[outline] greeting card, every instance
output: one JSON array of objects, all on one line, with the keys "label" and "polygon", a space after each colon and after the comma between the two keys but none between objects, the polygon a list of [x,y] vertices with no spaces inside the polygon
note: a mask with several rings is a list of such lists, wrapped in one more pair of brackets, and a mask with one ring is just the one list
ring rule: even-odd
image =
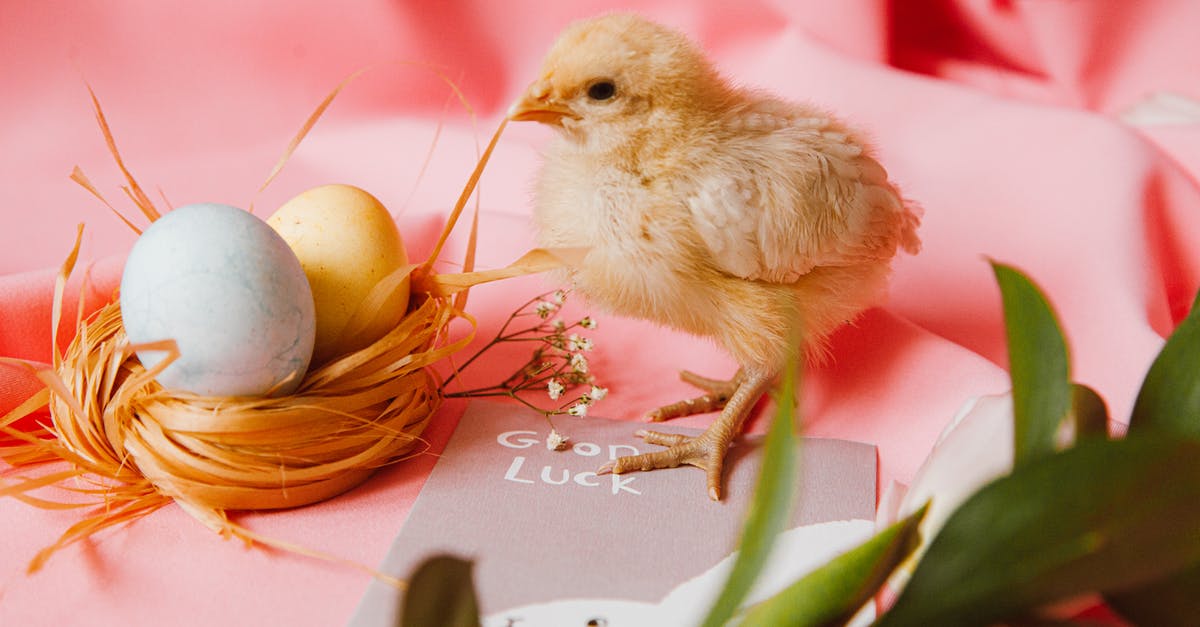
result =
[{"label": "greeting card", "polygon": [[[429,556],[446,553],[473,560],[476,591],[486,625],[565,625],[692,624],[702,618],[724,583],[754,489],[761,458],[761,436],[744,436],[731,450],[727,465],[725,499],[713,503],[698,486],[705,480],[702,472],[688,467],[622,475],[596,475],[596,469],[609,459],[656,449],[632,435],[639,425],[596,418],[559,418],[558,430],[569,437],[566,450],[552,451],[546,444],[549,428],[538,413],[511,405],[475,402],[467,409],[380,569],[402,579]],[[760,600],[873,534],[876,490],[876,447],[847,441],[808,438],[799,441],[799,473],[793,513],[749,602]],[[373,581],[350,624],[358,627],[394,624],[402,596],[389,585]],[[660,430],[695,435],[698,431],[664,425]]]}]

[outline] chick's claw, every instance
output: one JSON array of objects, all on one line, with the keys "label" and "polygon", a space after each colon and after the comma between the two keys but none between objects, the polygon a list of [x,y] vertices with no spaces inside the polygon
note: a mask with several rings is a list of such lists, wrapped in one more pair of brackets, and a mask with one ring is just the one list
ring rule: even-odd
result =
[{"label": "chick's claw", "polygon": [[722,410],[744,379],[742,369],[731,380],[720,380],[707,378],[685,370],[680,372],[681,380],[707,392],[703,395],[660,407],[648,413],[645,418],[651,422],[659,422],[675,418]]},{"label": "chick's claw", "polygon": [[744,378],[744,369],[739,369],[732,379],[728,380],[722,380],[707,378],[687,370],[680,371],[679,376],[681,380],[693,386],[714,394],[725,393],[730,396]]},{"label": "chick's claw", "polygon": [[639,430],[635,432],[635,436],[642,438],[646,443],[668,447],[677,446],[694,439],[690,436],[645,430]]},{"label": "chick's claw", "polygon": [[671,404],[660,407],[647,413],[646,420],[650,422],[660,422],[680,417],[711,412],[722,409],[728,400],[728,395],[714,394],[709,393],[698,397],[687,399]]}]

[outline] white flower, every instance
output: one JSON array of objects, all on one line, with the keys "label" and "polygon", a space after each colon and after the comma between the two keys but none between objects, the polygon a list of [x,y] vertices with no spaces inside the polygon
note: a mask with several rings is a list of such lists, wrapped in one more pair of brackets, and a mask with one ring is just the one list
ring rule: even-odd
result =
[{"label": "white flower", "polygon": [[580,402],[573,405],[569,408],[567,413],[573,416],[580,417],[586,417],[588,410],[588,405],[582,402]]},{"label": "white flower", "polygon": [[566,292],[563,290],[558,290],[553,293],[552,298],[555,304],[560,305],[564,304],[566,299]]},{"label": "white flower", "polygon": [[591,339],[582,337],[576,334],[571,334],[568,339],[570,350],[575,351],[591,351],[593,348],[593,343]]},{"label": "white flower", "polygon": [[588,363],[586,357],[581,353],[572,353],[569,364],[576,373],[588,373]]},{"label": "white flower", "polygon": [[600,386],[592,385],[588,396],[595,400],[601,400],[608,395],[608,389]]},{"label": "white flower", "polygon": [[560,332],[564,331],[566,327],[566,322],[560,319],[557,319],[553,321],[552,325],[556,332]]},{"label": "white flower", "polygon": [[561,381],[557,379],[550,379],[547,385],[547,392],[551,400],[557,400],[565,390],[565,388]]},{"label": "white flower", "polygon": [[541,319],[548,319],[558,308],[556,304],[546,301],[539,301],[535,307],[535,311]]},{"label": "white flower", "polygon": [[596,321],[592,318],[589,315],[579,321],[580,326],[586,329],[596,329],[598,325]]},{"label": "white flower", "polygon": [[552,429],[546,440],[546,445],[549,450],[556,451],[560,451],[565,449],[569,440],[569,438],[560,434],[555,430]]}]

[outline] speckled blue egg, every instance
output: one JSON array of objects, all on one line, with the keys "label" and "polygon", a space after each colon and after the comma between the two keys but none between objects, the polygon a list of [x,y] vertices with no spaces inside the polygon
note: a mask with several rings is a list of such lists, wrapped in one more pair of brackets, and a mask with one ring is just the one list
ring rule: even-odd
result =
[{"label": "speckled blue egg", "polygon": [[[300,384],[312,356],[315,329],[314,298],[300,263],[285,241],[262,220],[245,211],[226,205],[208,203],[183,206],[165,214],[142,233],[129,254],[122,278],[119,297],[123,323],[131,344],[175,339],[181,355],[156,378],[164,387],[211,396],[251,396],[289,394]],[[138,350],[137,357],[150,369],[167,355],[164,351]]]}]

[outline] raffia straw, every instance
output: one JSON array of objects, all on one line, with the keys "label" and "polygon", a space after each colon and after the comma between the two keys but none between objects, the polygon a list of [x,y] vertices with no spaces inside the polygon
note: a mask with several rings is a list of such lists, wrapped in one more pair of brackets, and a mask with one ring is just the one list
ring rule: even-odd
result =
[{"label": "raffia straw", "polygon": [[[410,311],[388,334],[361,350],[342,356],[308,373],[295,394],[274,398],[207,397],[163,389],[153,378],[179,354],[173,341],[131,347],[121,323],[119,302],[110,303],[88,318],[77,318],[75,337],[61,356],[56,344],[65,288],[78,256],[83,228],[57,277],[52,315],[54,351],[52,368],[29,368],[47,387],[0,420],[0,430],[10,441],[0,443],[0,456],[14,465],[57,460],[69,462],[69,468],[33,477],[0,474],[0,496],[10,496],[34,506],[53,509],[89,506],[89,514],[36,556],[28,569],[36,572],[54,552],[106,528],[130,522],[174,501],[205,525],[222,534],[332,561],[350,562],[262,536],[230,520],[225,511],[291,508],[330,498],[361,483],[377,469],[409,457],[423,442],[419,437],[441,402],[440,384],[430,367],[464,348],[473,337],[474,322],[451,298],[478,284],[562,265],[554,252],[534,251],[505,269],[437,276],[431,269],[477,183],[505,125],[501,124],[479,159],[428,261],[384,279],[364,306],[408,277],[414,294]],[[160,215],[122,161],[97,99],[92,92],[96,114],[110,151],[129,184],[123,189],[151,222]],[[31,494],[51,484],[80,494],[84,502],[57,503]],[[48,405],[52,423],[30,431],[16,428],[17,421]],[[135,356],[141,348],[166,349],[171,356],[147,372]],[[466,319],[472,330],[456,341],[448,341],[447,327],[456,318]],[[72,178],[120,215],[76,167]],[[325,100],[284,155],[289,154],[344,83]],[[363,566],[352,564],[388,582],[395,580]]]}]

